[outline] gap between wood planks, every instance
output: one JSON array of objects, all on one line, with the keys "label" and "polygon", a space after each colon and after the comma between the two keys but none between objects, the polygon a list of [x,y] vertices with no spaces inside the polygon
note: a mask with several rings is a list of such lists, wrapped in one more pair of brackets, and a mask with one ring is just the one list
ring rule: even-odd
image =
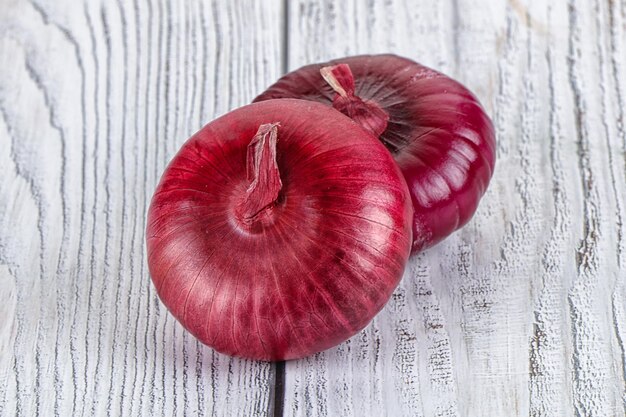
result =
[{"label": "gap between wood planks", "polygon": [[282,417],[284,412],[285,383],[285,361],[282,361],[275,363],[275,372],[273,394],[273,405],[270,405],[270,409],[272,417]]},{"label": "gap between wood planks", "polygon": [[[272,417],[283,417],[284,411],[285,385],[285,361],[275,363],[275,374],[273,390],[273,401],[270,402],[270,411]],[[285,74],[289,71],[289,0],[283,0],[283,16],[281,52],[282,52],[282,73]]]}]

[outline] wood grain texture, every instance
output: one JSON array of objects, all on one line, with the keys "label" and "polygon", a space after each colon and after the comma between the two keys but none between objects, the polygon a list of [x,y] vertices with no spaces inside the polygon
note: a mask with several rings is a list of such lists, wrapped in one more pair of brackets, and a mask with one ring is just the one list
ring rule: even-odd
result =
[{"label": "wood grain texture", "polygon": [[[47,0],[0,0],[0,305],[0,416],[183,415],[250,416],[623,416],[626,412],[626,8],[625,0],[450,0],[438,1],[380,0],[208,1],[130,0],[75,2]],[[187,137],[211,119],[249,101],[287,69],[356,53],[396,52],[455,76],[477,94],[496,123],[499,159],[492,183],[473,221],[441,244],[412,258],[399,289],[370,326],[344,344],[315,356],[279,366],[227,358],[195,342],[160,304],[148,277],[143,238],[146,208],[163,167]]]},{"label": "wood grain texture", "polygon": [[288,415],[329,416],[391,415],[396,416],[558,416],[620,416],[625,414],[624,351],[626,256],[624,245],[626,186],[624,115],[625,3],[616,1],[517,1],[479,2],[460,0],[436,2],[335,2],[302,0],[289,5],[289,69],[313,62],[359,53],[396,52],[448,73],[465,83],[481,99],[497,126],[498,161],[492,184],[473,222],[444,242],[413,259],[391,302],[366,330],[348,342],[315,358],[287,363],[285,402]]},{"label": "wood grain texture", "polygon": [[212,118],[248,101],[281,73],[282,2],[128,1],[77,2],[3,0],[0,4],[0,220],[0,416],[185,415],[269,415],[272,405],[274,371],[273,365],[228,358],[200,345],[177,324],[158,300],[147,273],[144,244],[145,214],[149,200],[164,166],[184,140]]}]

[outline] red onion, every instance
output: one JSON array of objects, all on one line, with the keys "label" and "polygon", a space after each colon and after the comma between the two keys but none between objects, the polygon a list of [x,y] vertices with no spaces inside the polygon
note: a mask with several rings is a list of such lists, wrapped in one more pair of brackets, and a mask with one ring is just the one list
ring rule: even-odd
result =
[{"label": "red onion", "polygon": [[255,359],[280,360],[302,357],[331,347],[345,340],[363,328],[384,305],[401,278],[411,247],[411,204],[403,177],[390,155],[378,140],[348,118],[324,105],[306,101],[284,99],[249,105],[234,111],[210,123],[187,141],[165,170],[154,196],[148,214],[147,239],[148,262],[153,282],[161,299],[176,318],[198,339],[223,353]]},{"label": "red onion", "polygon": [[410,60],[392,55],[350,57],[303,67],[286,75],[257,98],[256,102],[279,98],[297,98],[320,102],[333,107],[352,118],[379,138],[392,154],[404,175],[410,191],[414,208],[413,229],[413,250],[417,251],[435,244],[462,226],[470,219],[487,187],[495,165],[495,142],[493,126],[477,99],[460,83],[440,73]]}]

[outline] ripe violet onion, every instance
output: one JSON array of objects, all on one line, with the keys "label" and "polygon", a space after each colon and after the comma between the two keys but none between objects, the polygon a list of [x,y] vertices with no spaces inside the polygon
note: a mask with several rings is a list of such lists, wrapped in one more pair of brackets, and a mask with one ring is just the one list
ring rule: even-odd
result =
[{"label": "ripe violet onion", "polygon": [[148,263],[153,282],[162,301],[183,326],[204,343],[223,353],[255,359],[282,360],[303,357],[336,345],[365,327],[388,300],[400,279],[410,252],[412,207],[406,183],[388,151],[376,138],[351,119],[325,105],[303,100],[279,99],[249,105],[233,111],[207,125],[185,143],[166,169],[156,190],[148,214],[147,237]]},{"label": "ripe violet onion", "polygon": [[349,57],[325,63],[305,66],[286,75],[255,99],[256,102],[280,98],[298,98],[323,103],[347,115],[378,137],[392,154],[407,182],[414,208],[412,249],[416,251],[432,246],[465,224],[472,216],[489,183],[495,165],[495,139],[492,123],[474,95],[458,82],[438,72],[410,60],[393,55],[374,55]]}]

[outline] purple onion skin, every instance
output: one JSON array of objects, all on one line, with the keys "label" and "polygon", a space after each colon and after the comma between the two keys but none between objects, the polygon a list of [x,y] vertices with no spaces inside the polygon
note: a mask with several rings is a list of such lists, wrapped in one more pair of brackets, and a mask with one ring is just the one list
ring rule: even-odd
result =
[{"label": "purple onion skin", "polygon": [[363,100],[375,103],[387,113],[389,118],[386,128],[379,137],[393,156],[408,184],[414,209],[412,251],[418,251],[434,245],[467,223],[474,213],[489,183],[495,164],[495,136],[492,123],[475,96],[460,83],[438,72],[405,58],[387,54],[348,57],[324,63],[305,66],[286,75],[256,98],[255,102],[281,98],[298,98],[322,103],[330,107],[338,96],[322,77],[319,70],[324,67],[347,63],[354,76],[355,94]]},{"label": "purple onion skin", "polygon": [[[159,297],[181,324],[202,342],[225,354],[260,360],[285,360],[303,357],[329,348],[347,339],[366,326],[388,300],[399,281],[410,253],[412,209],[407,187],[400,171],[383,145],[349,118],[326,106],[308,101],[284,99],[248,105],[231,112],[207,125],[186,142],[167,167],[155,192],[149,209],[146,235],[149,269]],[[262,124],[278,123],[276,161],[280,178],[278,198],[252,219],[242,218],[240,207],[250,188],[246,149]]]}]

